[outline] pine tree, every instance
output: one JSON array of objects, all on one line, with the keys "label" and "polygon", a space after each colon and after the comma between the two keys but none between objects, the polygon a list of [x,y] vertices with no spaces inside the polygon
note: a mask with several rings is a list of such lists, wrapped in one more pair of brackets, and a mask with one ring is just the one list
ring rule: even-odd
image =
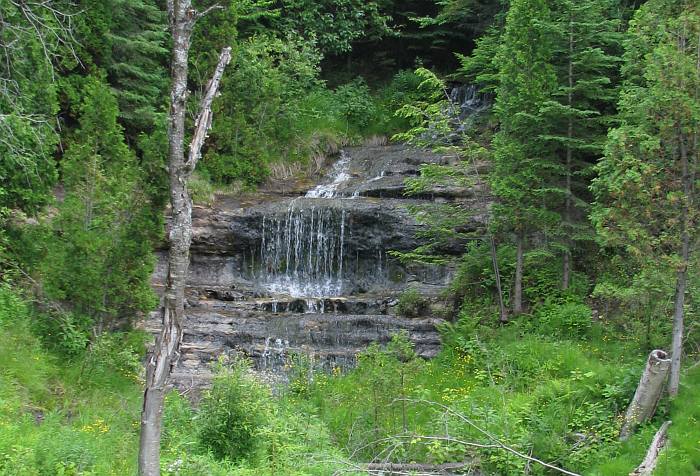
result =
[{"label": "pine tree", "polygon": [[128,323],[138,312],[147,310],[155,304],[154,297],[149,285],[152,268],[152,246],[157,229],[152,217],[146,194],[142,190],[136,158],[124,142],[122,127],[117,123],[118,110],[117,102],[106,84],[95,78],[89,78],[83,92],[84,99],[81,108],[80,127],[61,162],[66,195],[59,207],[59,215],[51,222],[55,236],[49,242],[46,256],[41,265],[45,288],[49,297],[70,302],[73,310],[88,318],[95,324],[97,333],[106,327]]},{"label": "pine tree", "polygon": [[105,65],[109,75],[109,81],[115,91],[119,106],[119,116],[129,134],[134,135],[139,132],[150,132],[156,124],[156,114],[164,112],[165,104],[164,99],[168,81],[166,68],[167,54],[166,18],[155,0],[110,0],[109,9],[112,15],[108,36],[111,46],[110,56]]},{"label": "pine tree", "polygon": [[690,262],[690,249],[697,241],[700,230],[697,206],[699,195],[696,181],[700,173],[700,22],[700,8],[696,2],[679,2],[668,0],[650,0],[638,11],[633,20],[626,46],[624,71],[626,80],[619,104],[623,124],[610,132],[604,158],[597,167],[598,176],[592,184],[596,199],[591,217],[605,245],[622,248],[644,270],[672,270],[676,276],[672,343],[671,347],[672,359],[669,394],[675,397],[679,386],[686,288]]},{"label": "pine tree", "polygon": [[552,60],[557,72],[558,88],[553,98],[544,105],[543,111],[547,117],[549,135],[545,138],[552,143],[553,149],[559,160],[558,169],[559,180],[552,184],[555,200],[550,206],[560,213],[560,222],[555,229],[556,246],[563,256],[562,289],[566,290],[569,286],[572,267],[572,250],[578,241],[593,241],[593,233],[588,225],[587,210],[589,206],[588,187],[593,165],[601,154],[617,96],[616,85],[613,81],[618,61],[616,54],[621,46],[621,36],[618,32],[619,22],[611,19],[606,7],[610,3],[602,0],[559,0],[554,2],[551,29],[553,33],[554,54]]},{"label": "pine tree", "polygon": [[500,66],[495,112],[501,127],[494,140],[494,167],[490,179],[492,190],[499,200],[494,209],[496,229],[502,233],[514,233],[517,251],[515,279],[512,300],[513,314],[522,313],[522,284],[524,251],[528,237],[537,231],[545,229],[557,220],[544,204],[550,198],[552,178],[556,175],[556,163],[549,144],[543,137],[547,129],[546,119],[541,109],[543,104],[551,99],[556,86],[556,78],[554,70],[550,63],[553,52],[551,34],[547,27],[550,11],[545,0],[514,0],[509,10],[497,62]]}]

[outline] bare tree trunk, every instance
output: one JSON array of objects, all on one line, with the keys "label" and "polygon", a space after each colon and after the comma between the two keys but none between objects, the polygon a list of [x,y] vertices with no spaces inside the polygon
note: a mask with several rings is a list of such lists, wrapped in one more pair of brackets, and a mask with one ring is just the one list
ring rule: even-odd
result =
[{"label": "bare tree trunk", "polygon": [[647,453],[643,461],[634,471],[630,473],[630,476],[651,476],[656,466],[660,452],[665,446],[667,439],[667,434],[671,421],[665,421],[655,435],[651,443]]},{"label": "bare tree trunk", "polygon": [[668,357],[667,353],[662,350],[653,350],[649,356],[644,370],[634,396],[627,410],[623,424],[620,433],[620,439],[625,440],[631,435],[637,425],[651,418],[654,414],[664,388],[665,383],[669,372],[671,361]]},{"label": "bare tree trunk", "polygon": [[680,254],[681,262],[678,270],[675,297],[671,352],[671,370],[668,388],[669,396],[673,398],[678,394],[683,346],[684,310],[687,281],[687,273],[689,258],[689,249],[690,239],[688,230],[689,224],[689,208],[692,197],[693,186],[689,169],[688,148],[684,134],[679,131],[679,138],[682,172],[682,180],[684,196],[680,219],[681,233],[681,247]]},{"label": "bare tree trunk", "polygon": [[495,241],[492,235],[489,236],[491,259],[492,257],[492,263],[497,290],[497,296],[499,307],[499,322],[503,324],[508,322],[508,317],[505,306],[503,297],[500,273],[497,257]]},{"label": "bare tree trunk", "polygon": [[192,31],[199,14],[192,9],[190,0],[168,0],[169,23],[173,38],[173,46],[171,62],[171,101],[169,119],[169,161],[171,216],[169,235],[168,271],[162,306],[162,327],[152,351],[146,360],[146,383],[142,412],[139,454],[139,474],[143,476],[157,476],[160,472],[160,446],[163,403],[170,373],[176,362],[183,331],[184,317],[184,293],[189,261],[189,249],[191,241],[191,218],[192,204],[187,188],[187,182],[199,159],[203,142],[211,123],[211,104],[218,88],[224,70],[230,59],[230,47],[222,51],[219,62],[202,101],[187,159],[184,152],[186,102],[187,93],[188,56]]},{"label": "bare tree trunk", "polygon": [[513,308],[512,310],[514,315],[523,313],[522,296],[523,267],[524,243],[524,236],[523,232],[518,232],[516,236],[516,263],[514,283],[513,300],[512,304]]},{"label": "bare tree trunk", "polygon": [[[571,144],[573,137],[573,119],[571,115],[571,110],[573,103],[573,88],[574,84],[573,67],[574,37],[573,24],[573,19],[570,17],[569,30],[569,50],[568,73],[568,100],[569,112],[567,134],[568,141],[566,149],[566,167],[565,172],[566,176],[565,219],[567,226],[570,226],[572,219],[572,183],[571,179],[572,171],[572,149]],[[571,264],[571,240],[567,232],[566,243],[563,258],[562,290],[567,290],[570,284]]]}]

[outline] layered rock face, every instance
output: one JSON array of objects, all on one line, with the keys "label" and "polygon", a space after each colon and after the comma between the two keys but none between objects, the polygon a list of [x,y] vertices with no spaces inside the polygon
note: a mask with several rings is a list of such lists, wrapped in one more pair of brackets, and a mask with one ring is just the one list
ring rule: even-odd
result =
[{"label": "layered rock face", "polygon": [[[436,326],[442,320],[432,315],[411,319],[396,315],[397,296],[408,286],[417,287],[426,297],[436,297],[450,280],[450,267],[406,267],[390,256],[390,250],[409,251],[420,245],[420,227],[408,208],[434,199],[458,201],[473,209],[472,222],[464,226],[478,229],[483,223],[487,207],[478,198],[480,183],[471,188],[443,187],[409,200],[403,196],[405,178],[418,175],[421,164],[445,163],[451,159],[403,146],[353,147],[343,151],[321,183],[306,191],[290,192],[267,190],[248,200],[221,198],[211,207],[195,207],[193,213],[193,237],[187,294],[188,304],[182,355],[172,378],[180,388],[201,387],[211,380],[211,365],[219,356],[241,351],[253,360],[256,370],[277,380],[285,378],[291,358],[300,354],[319,368],[352,367],[358,352],[373,342],[386,343],[394,333],[406,331],[420,356],[433,357],[441,346]],[[153,284],[160,289],[165,275],[165,255],[162,251]],[[146,326],[154,332],[158,326],[158,313],[153,313]],[[462,252],[463,243],[454,243],[454,254]]]}]

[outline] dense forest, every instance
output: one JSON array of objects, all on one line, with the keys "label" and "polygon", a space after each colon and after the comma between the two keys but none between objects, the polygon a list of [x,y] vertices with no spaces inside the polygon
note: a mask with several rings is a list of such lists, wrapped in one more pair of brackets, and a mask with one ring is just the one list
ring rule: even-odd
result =
[{"label": "dense forest", "polygon": [[[218,0],[0,0],[0,475],[426,475],[449,474],[700,475],[700,33],[700,4],[695,0]],[[234,265],[268,274],[285,267],[285,279],[318,271],[323,250],[328,276],[348,286],[351,231],[394,226],[347,217],[386,206],[403,206],[415,226],[380,238],[393,244],[366,258],[356,251],[354,269],[387,277],[381,322],[434,323],[441,347],[427,359],[415,335],[396,331],[380,343],[368,338],[349,365],[318,365],[319,354],[285,352],[284,383],[266,381],[254,356],[224,354],[210,362],[205,388],[184,391],[175,378],[181,341],[193,347],[188,313],[200,308],[185,288],[192,239],[204,241],[191,214],[219,213],[223,203],[234,211],[264,201],[275,193],[308,198],[314,209],[293,198],[278,222],[263,216],[250,259]],[[339,169],[365,152],[429,157],[399,178],[395,161],[340,201],[335,191],[360,176]],[[305,306],[300,315],[326,316],[328,304],[350,306],[337,288],[290,295]],[[448,276],[440,286],[425,286],[426,278],[429,269]],[[240,296],[217,288],[215,298],[231,307]],[[345,313],[360,323],[371,299]],[[366,191],[386,179],[396,184],[375,195]],[[323,216],[317,204],[330,197],[334,208]],[[255,306],[268,306],[270,297],[256,290]],[[378,231],[357,240],[380,241]],[[260,355],[272,356],[268,337]],[[280,241],[287,240],[286,256],[279,257]],[[276,300],[266,315],[280,315]],[[311,242],[294,245],[306,232]],[[163,328],[147,323],[154,314]]]}]

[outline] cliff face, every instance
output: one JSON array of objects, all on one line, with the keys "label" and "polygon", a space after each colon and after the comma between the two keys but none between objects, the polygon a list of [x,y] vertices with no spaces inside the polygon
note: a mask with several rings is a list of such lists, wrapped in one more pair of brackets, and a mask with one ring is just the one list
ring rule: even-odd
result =
[{"label": "cliff face", "polygon": [[[251,357],[257,370],[276,379],[284,378],[290,357],[301,353],[317,366],[327,368],[353,366],[356,354],[372,342],[386,343],[395,332],[406,331],[421,356],[432,357],[439,351],[440,341],[435,326],[442,320],[432,314],[412,319],[396,315],[397,296],[408,286],[417,287],[424,296],[435,299],[450,279],[450,267],[405,267],[387,253],[392,250],[409,251],[422,243],[416,234],[421,228],[407,208],[430,200],[457,201],[474,210],[472,222],[463,225],[467,228],[480,228],[486,212],[485,205],[474,196],[479,187],[441,187],[412,200],[403,197],[405,178],[418,175],[422,163],[446,163],[447,159],[427,152],[402,146],[352,147],[343,152],[320,185],[299,193],[269,190],[247,201],[221,198],[211,207],[195,207],[193,214],[193,238],[189,276],[187,319],[180,361],[172,377],[180,388],[205,386],[211,377],[210,364],[220,356],[239,351]],[[161,252],[153,283],[159,289],[165,275],[165,255]],[[152,331],[158,327],[158,313],[153,313],[146,326]],[[465,244],[455,242],[448,251],[459,254]]]}]

